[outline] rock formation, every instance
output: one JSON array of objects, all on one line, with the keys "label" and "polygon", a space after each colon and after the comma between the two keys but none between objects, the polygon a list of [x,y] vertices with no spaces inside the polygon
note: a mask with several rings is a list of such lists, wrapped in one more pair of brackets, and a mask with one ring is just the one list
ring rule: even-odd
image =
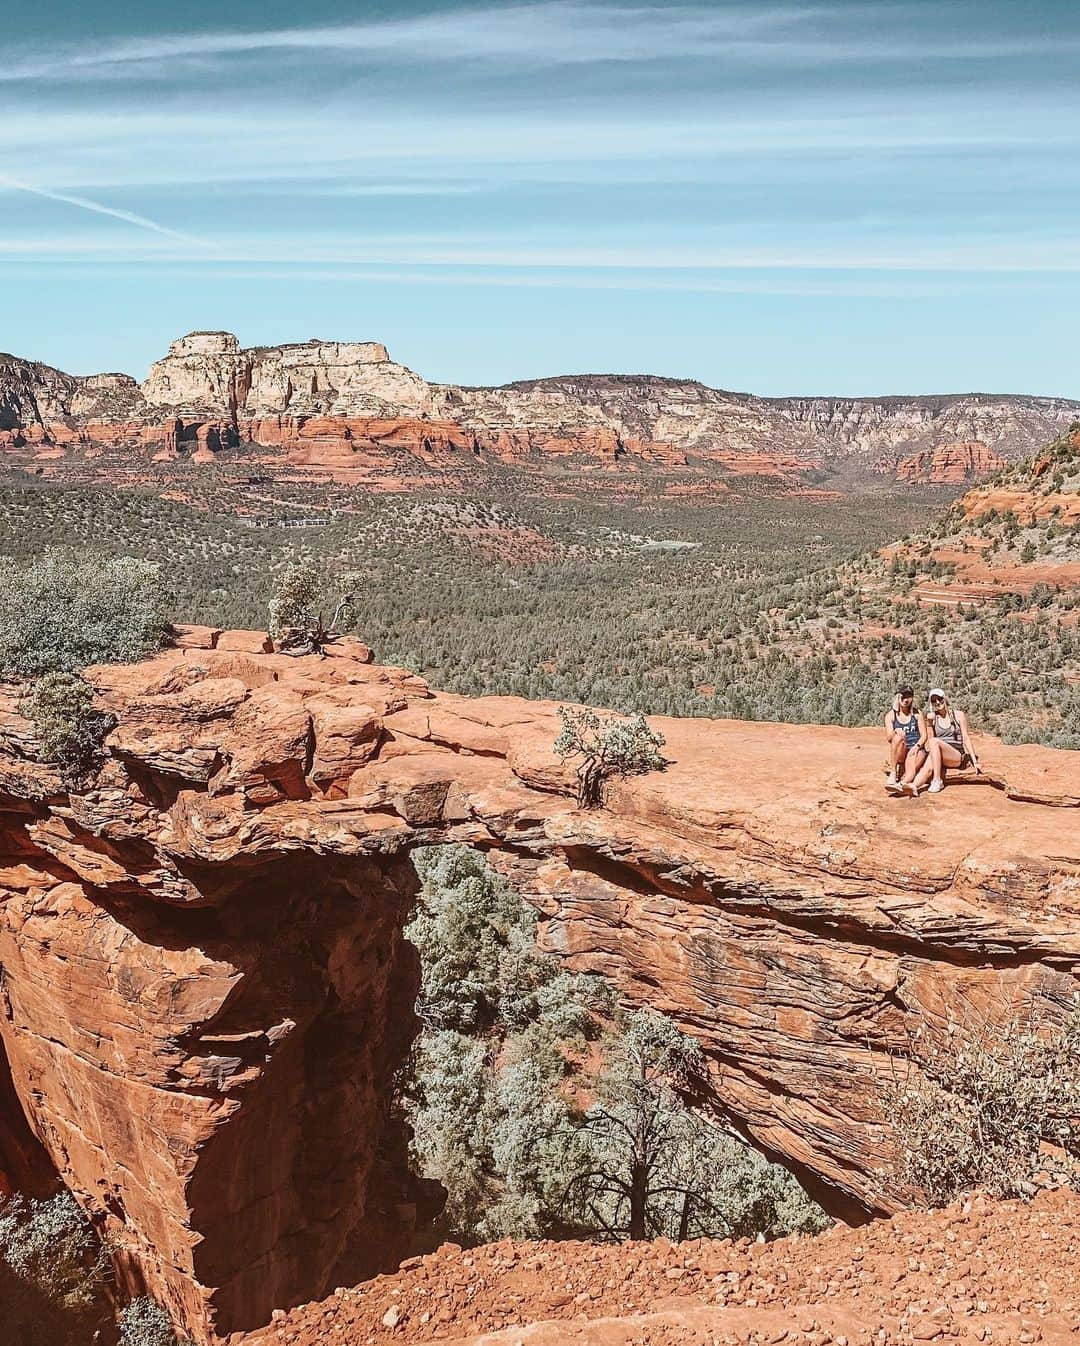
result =
[{"label": "rock formation", "polygon": [[945,444],[931,450],[925,450],[899,461],[896,466],[896,475],[901,481],[956,485],[960,485],[973,480],[984,479],[1005,466],[1005,460],[988,448],[986,444],[975,441]]},{"label": "rock formation", "polygon": [[13,462],[57,462],[69,451],[127,450],[164,462],[184,453],[206,462],[223,448],[246,443],[284,451],[286,466],[339,480],[391,485],[418,473],[476,470],[477,462],[544,465],[567,458],[622,471],[651,468],[677,475],[765,476],[791,484],[811,473],[885,473],[906,481],[954,482],[985,475],[1003,461],[1023,457],[1080,418],[1080,404],[1062,399],[979,395],[864,399],[810,398],[771,399],[713,389],[696,382],[645,376],[567,376],[481,389],[431,383],[394,361],[380,343],[310,342],[243,349],[232,333],[200,331],[176,340],[140,386],[122,374],[77,378],[35,363],[0,355],[0,450]]},{"label": "rock formation", "polygon": [[416,1217],[398,1130],[387,1111],[391,1080],[411,1035],[416,958],[399,934],[415,887],[407,852],[417,844],[456,841],[483,847],[543,915],[543,943],[575,966],[611,977],[628,998],[668,1012],[705,1045],[715,1108],[765,1150],[792,1165],[837,1212],[896,1209],[907,1195],[891,1177],[877,1081],[920,1023],[938,1023],[954,1008],[999,1015],[1035,990],[1063,999],[1080,971],[1080,754],[980,743],[990,780],[912,803],[883,796],[880,735],[872,731],[701,721],[658,721],[668,739],[668,770],[612,785],[605,809],[577,810],[569,768],[552,755],[557,708],[511,698],[434,695],[418,676],[372,664],[366,647],[344,640],[321,658],[266,654],[263,635],[182,628],[176,648],[136,667],[91,669],[89,676],[117,722],[99,773],[74,793],[36,761],[12,691],[0,694],[0,1032],[13,1086],[31,1128],[72,1190],[116,1246],[125,1283],[154,1292],[198,1342],[259,1326],[270,1314],[393,1263]]}]

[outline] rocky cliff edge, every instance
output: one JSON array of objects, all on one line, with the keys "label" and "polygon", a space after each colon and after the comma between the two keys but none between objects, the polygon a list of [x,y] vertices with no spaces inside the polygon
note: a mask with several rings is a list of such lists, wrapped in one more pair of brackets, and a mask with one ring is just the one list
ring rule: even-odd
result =
[{"label": "rocky cliff edge", "polygon": [[901,1207],[909,1196],[891,1174],[879,1083],[920,1026],[963,1014],[1003,1015],[1037,991],[1065,1003],[1080,971],[1080,754],[979,741],[988,779],[953,783],[940,797],[896,801],[884,795],[879,731],[696,720],[655,720],[667,739],[667,770],[614,784],[602,810],[575,807],[572,772],[552,754],[557,707],[501,697],[470,699],[434,691],[408,671],[378,666],[361,643],[343,640],[322,658],[272,654],[262,634],[184,628],[177,647],[141,665],[90,670],[101,704],[117,717],[100,771],[75,793],[34,760],[13,689],[0,694],[0,1034],[21,1109],[56,1168],[112,1241],[130,1285],[150,1288],[200,1343],[257,1327],[283,1308],[394,1264],[419,1214],[389,1102],[392,1078],[411,1037],[417,965],[400,932],[416,885],[407,853],[416,844],[460,842],[481,847],[542,913],[543,944],[577,968],[608,975],[628,998],[669,1013],[706,1048],[715,1111],[801,1175],[835,1212],[853,1218]]}]

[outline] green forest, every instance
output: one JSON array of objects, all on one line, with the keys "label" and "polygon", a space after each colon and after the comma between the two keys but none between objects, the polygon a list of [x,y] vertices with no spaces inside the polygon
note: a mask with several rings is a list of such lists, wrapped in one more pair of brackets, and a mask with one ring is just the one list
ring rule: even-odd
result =
[{"label": "green forest", "polygon": [[[278,578],[298,556],[316,560],[324,576],[327,608],[350,591],[356,630],[381,660],[421,671],[434,685],[469,694],[497,693],[585,702],[625,712],[849,724],[875,723],[900,682],[945,686],[982,731],[1064,747],[1080,747],[1080,631],[1060,616],[1077,604],[1076,592],[1036,592],[958,611],[918,608],[902,600],[917,581],[947,570],[915,552],[902,566],[877,554],[888,543],[946,527],[950,494],[940,489],[875,491],[843,496],[770,496],[762,492],[707,499],[552,498],[506,493],[484,497],[374,495],[347,486],[330,489],[319,527],[285,527],[284,519],[316,514],[310,485],[285,504],[264,504],[258,527],[228,511],[229,492],[213,467],[201,509],[144,491],[57,485],[12,474],[0,479],[0,503],[7,525],[0,549],[23,559],[51,544],[97,554],[138,556],[159,563],[178,620],[265,628],[268,601]],[[1054,545],[1077,547],[1075,529]]]}]

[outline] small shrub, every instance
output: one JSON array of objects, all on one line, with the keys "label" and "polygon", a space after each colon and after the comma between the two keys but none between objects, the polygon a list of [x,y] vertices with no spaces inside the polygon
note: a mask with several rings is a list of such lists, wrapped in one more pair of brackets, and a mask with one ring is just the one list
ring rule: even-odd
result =
[{"label": "small shrub", "polygon": [[119,1346],[178,1346],[178,1340],[169,1317],[158,1303],[150,1297],[144,1296],[131,1301],[122,1311],[119,1318]]},{"label": "small shrub", "polygon": [[113,718],[93,707],[93,690],[85,680],[73,673],[53,672],[39,678],[19,706],[19,710],[33,725],[39,758],[58,765],[65,780],[78,780],[90,770],[101,750],[102,742],[114,723]]},{"label": "small shrub", "polygon": [[1080,1167],[1080,1010],[1076,1010],[1061,1024],[1034,1008],[999,1025],[986,1019],[964,1024],[950,1021],[942,1031],[923,1031],[914,1038],[908,1056],[884,1088],[884,1111],[897,1135],[900,1176],[933,1206],[944,1205],[965,1192],[981,1188],[1003,1198],[1029,1197],[1037,1191],[1034,1178],[1045,1167],[1076,1183]]},{"label": "small shrub", "polygon": [[590,709],[577,710],[561,707],[559,713],[563,727],[553,746],[560,758],[578,758],[578,802],[583,807],[595,807],[602,803],[605,783],[610,777],[634,775],[664,768],[665,762],[660,752],[665,743],[664,736],[649,729],[643,714],[628,718],[603,716]]},{"label": "small shrub", "polygon": [[347,595],[338,602],[331,620],[327,622],[319,605],[323,579],[317,566],[308,561],[300,561],[290,566],[283,575],[269,604],[269,632],[283,652],[301,654],[317,652],[339,633],[338,624],[346,619],[351,603],[351,595]]},{"label": "small shrub", "polygon": [[0,677],[34,677],[53,671],[71,672],[93,664],[135,661],[161,646],[169,633],[168,601],[157,565],[127,557],[106,559],[51,550],[25,563],[0,558]]},{"label": "small shrub", "polygon": [[109,1272],[108,1256],[88,1220],[70,1194],[64,1191],[50,1197],[32,1200],[18,1195],[0,1205],[0,1301],[4,1331],[3,1340],[22,1346],[71,1346],[89,1340],[95,1326],[104,1320],[103,1291]]}]

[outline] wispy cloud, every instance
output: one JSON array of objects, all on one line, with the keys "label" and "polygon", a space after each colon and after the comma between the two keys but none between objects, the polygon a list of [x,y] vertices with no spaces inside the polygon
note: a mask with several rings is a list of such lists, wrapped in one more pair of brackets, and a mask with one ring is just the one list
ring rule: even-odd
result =
[{"label": "wispy cloud", "polygon": [[173,229],[135,212],[108,206],[80,195],[48,189],[5,175],[0,175],[0,188],[29,194],[39,198],[71,206],[81,210],[108,217],[171,238],[194,244],[202,244],[203,241],[181,231]]},{"label": "wispy cloud", "polygon": [[333,25],[165,33],[151,37],[109,40],[88,51],[83,46],[37,50],[10,44],[0,76],[2,82],[84,79],[129,79],[141,69],[186,62],[205,63],[305,53],[339,61],[376,60],[433,66],[477,62],[512,62],[527,66],[564,66],[687,60],[756,65],[825,66],[863,62],[994,60],[1013,55],[1076,51],[1080,42],[1075,36],[1022,30],[1002,34],[945,27],[931,43],[918,31],[882,33],[869,19],[874,7],[844,4],[799,5],[795,4],[601,4],[591,0],[539,0],[535,3],[475,6],[412,16]]},{"label": "wispy cloud", "polygon": [[790,32],[842,12],[837,6],[757,5],[712,6],[606,5],[580,0],[540,0],[536,3],[476,6],[404,18],[391,18],[360,23],[240,31],[218,30],[164,34],[150,38],[119,39],[90,51],[80,48],[46,52],[12,52],[0,73],[0,82],[67,77],[166,61],[201,60],[281,53],[328,53],[354,58],[361,56],[435,64],[482,60],[519,60],[556,65],[607,62],[647,61],[753,51],[786,45]]},{"label": "wispy cloud", "polygon": [[[1072,237],[1034,237],[1018,242],[1015,238],[968,234],[956,239],[918,237],[862,238],[854,233],[846,244],[831,242],[785,247],[666,242],[653,246],[553,240],[507,242],[506,238],[474,232],[467,236],[399,233],[277,239],[263,235],[233,236],[215,246],[207,265],[242,265],[254,268],[278,267],[288,274],[305,267],[427,268],[455,273],[459,279],[493,269],[523,273],[599,274],[616,271],[696,274],[699,280],[712,273],[761,272],[782,273],[889,274],[1023,275],[1080,273],[1080,244]],[[127,251],[119,240],[64,238],[0,237],[0,257],[27,260],[46,257],[71,261],[99,258],[123,259]],[[133,259],[186,263],[205,255],[176,245],[168,249],[148,246],[131,252]]]}]

